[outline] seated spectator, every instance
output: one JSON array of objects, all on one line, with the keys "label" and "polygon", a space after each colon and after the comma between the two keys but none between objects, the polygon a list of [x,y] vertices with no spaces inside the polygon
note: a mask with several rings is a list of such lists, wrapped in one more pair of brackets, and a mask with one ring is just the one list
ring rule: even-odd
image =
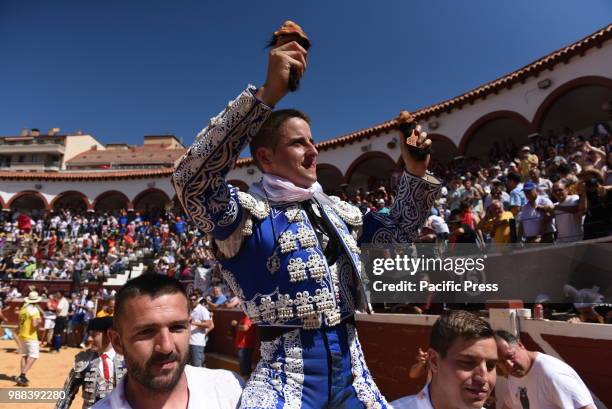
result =
[{"label": "seated spectator", "polygon": [[218,308],[221,306],[227,301],[227,297],[223,294],[220,286],[214,286],[212,289],[212,296],[206,297],[206,303],[209,309],[214,309]]},{"label": "seated spectator", "polygon": [[102,307],[102,308],[96,315],[97,318],[110,317],[114,316],[115,304],[116,303],[115,299],[110,299],[106,302],[108,303]]},{"label": "seated spectator", "polygon": [[224,308],[230,308],[228,309],[238,308],[240,305],[240,300],[230,289],[230,295],[227,300],[223,305]]},{"label": "seated spectator", "polygon": [[386,206],[385,201],[384,199],[380,198],[376,200],[376,211],[379,213],[384,214],[388,214],[389,212],[389,208]]},{"label": "seated spectator", "polygon": [[511,232],[511,223],[514,219],[512,212],[504,210],[502,202],[498,200],[493,200],[490,207],[488,208],[485,216],[482,220],[479,227],[484,232],[492,236],[492,243],[501,244],[510,243],[514,241]]}]

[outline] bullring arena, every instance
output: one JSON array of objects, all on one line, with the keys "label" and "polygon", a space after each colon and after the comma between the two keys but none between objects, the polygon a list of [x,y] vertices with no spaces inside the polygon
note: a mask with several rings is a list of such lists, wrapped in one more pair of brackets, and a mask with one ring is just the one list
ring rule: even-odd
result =
[{"label": "bullring arena", "polygon": [[[65,132],[55,127],[46,132],[27,128],[18,134],[0,137],[0,247],[4,321],[1,327],[16,331],[18,309],[31,289],[47,296],[59,290],[71,296],[77,311],[82,300],[91,299],[98,313],[128,279],[153,272],[178,277],[187,287],[209,290],[212,284],[221,285],[228,300],[233,296],[216,270],[209,241],[189,224],[171,183],[171,174],[187,148],[175,135],[146,135],[142,145],[103,144],[93,135]],[[434,142],[432,171],[441,176],[449,193],[438,209],[450,209],[455,182],[469,190],[476,184],[494,186],[495,173],[520,168],[515,158],[523,145],[540,158],[539,175],[578,178],[580,170],[603,161],[597,172],[603,186],[612,184],[612,36],[612,24],[567,46],[529,63],[517,61],[523,67],[449,100],[416,110],[413,114]],[[588,386],[599,408],[612,408],[612,365],[597,365],[612,360],[612,307],[598,309],[595,324],[573,309],[557,312],[553,319],[533,319],[529,301],[509,300],[489,303],[480,311],[493,325],[517,332],[526,346],[569,362]],[[401,161],[397,123],[393,118],[382,123],[318,143],[317,177],[326,192],[337,195],[368,211],[378,211],[392,203]],[[357,322],[365,355],[378,385],[389,400],[419,391],[425,380],[406,377],[417,350],[427,344],[429,331],[438,312],[383,308],[371,315],[358,315]],[[82,329],[78,323],[63,335],[66,346],[55,355],[42,346],[40,357],[28,374],[30,388],[62,388],[76,353],[82,350]],[[213,311],[215,327],[206,346],[206,366],[238,370],[232,321],[241,319],[240,309],[222,307]],[[19,373],[19,357],[14,340],[0,340],[0,388],[15,388],[15,378]],[[244,191],[263,176],[250,158],[241,158],[227,178],[232,185]],[[0,408],[53,408],[54,404],[0,404]],[[599,243],[612,243],[612,236],[602,234],[592,239]],[[397,347],[392,341],[399,337],[411,340]],[[80,391],[71,407],[82,407]],[[473,208],[485,215],[482,201]],[[49,298],[40,303],[44,311]],[[469,187],[465,174],[474,181]]]}]

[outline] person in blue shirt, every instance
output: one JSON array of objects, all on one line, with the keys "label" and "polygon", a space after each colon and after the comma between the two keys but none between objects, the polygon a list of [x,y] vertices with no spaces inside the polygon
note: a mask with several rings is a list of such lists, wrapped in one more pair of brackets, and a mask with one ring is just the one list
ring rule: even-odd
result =
[{"label": "person in blue shirt", "polygon": [[515,172],[509,172],[506,178],[506,186],[510,196],[509,210],[516,216],[521,209],[527,202],[526,196],[523,191],[523,185],[521,182],[521,178],[519,174]]},{"label": "person in blue shirt", "polygon": [[121,213],[120,217],[118,219],[119,225],[120,225],[122,229],[124,229],[128,222],[128,216],[124,209]]},{"label": "person in blue shirt", "polygon": [[176,216],[176,221],[174,225],[176,234],[180,237],[185,235],[185,223],[180,216]]},{"label": "person in blue shirt", "polygon": [[215,285],[212,289],[212,296],[207,297],[206,300],[207,307],[210,309],[214,309],[218,308],[224,304],[227,300],[227,298],[222,292],[220,287]]}]

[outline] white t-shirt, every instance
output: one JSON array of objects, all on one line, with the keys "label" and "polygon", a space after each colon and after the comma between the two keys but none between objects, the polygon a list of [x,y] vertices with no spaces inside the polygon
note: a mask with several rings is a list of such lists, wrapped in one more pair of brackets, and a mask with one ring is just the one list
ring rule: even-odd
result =
[{"label": "white t-shirt", "polygon": [[[582,240],[583,236],[582,217],[577,215],[577,213],[572,213],[556,209],[554,213],[555,215],[555,222],[558,234],[556,242],[561,243],[568,243]],[[557,205],[567,207],[574,206],[578,206],[579,200],[579,195],[568,195],[564,201]]]},{"label": "white t-shirt", "polygon": [[427,384],[418,394],[414,395],[406,396],[398,399],[390,403],[390,406],[394,409],[433,409],[430,398],[429,393],[429,384]]},{"label": "white t-shirt", "polygon": [[590,392],[578,375],[571,367],[561,360],[549,355],[538,353],[530,370],[524,377],[520,378],[509,376],[507,382],[507,391],[504,402],[509,408],[518,409],[524,409],[528,408],[535,409],[572,409],[579,408],[589,405],[594,405]]},{"label": "white t-shirt", "polygon": [[535,210],[535,206],[552,206],[552,202],[547,198],[543,196],[538,196],[533,207],[529,202],[524,205],[518,216],[519,221],[522,221],[523,227],[523,235],[528,238],[542,234],[554,232],[553,221],[551,220],[549,225],[541,232],[541,221],[544,216],[541,212]]},{"label": "white t-shirt", "polygon": [[540,178],[538,182],[536,182],[532,180],[532,182],[536,183],[538,187],[538,194],[542,196],[549,197],[550,197],[550,193],[552,189],[552,183],[549,179],[541,178]]},{"label": "white t-shirt", "polygon": [[[194,367],[187,365],[184,370],[187,380],[189,395],[188,409],[236,409],[239,403],[243,387],[243,380],[236,374],[230,371],[224,370],[216,370],[198,367]],[[103,399],[97,402],[92,408],[99,409],[132,409],[125,397],[125,386],[127,376],[124,377],[113,391]]]},{"label": "white t-shirt", "polygon": [[196,268],[196,272],[194,280],[194,287],[199,289],[204,293],[202,294],[207,294],[209,289],[208,277],[211,271],[211,268],[204,268],[203,266],[199,266]]},{"label": "white t-shirt", "polygon": [[69,304],[68,300],[64,297],[62,297],[59,302],[58,304],[57,311],[57,315],[60,317],[67,317],[69,312]]},{"label": "white t-shirt", "polygon": [[95,303],[91,300],[87,300],[84,305],[84,318],[85,320],[89,320],[94,317],[92,312],[93,311],[95,307]]},{"label": "white t-shirt", "polygon": [[446,233],[447,234],[449,233],[449,229],[447,224],[443,218],[439,216],[433,215],[428,218],[427,223],[430,224],[432,229],[434,230],[436,234],[442,234]]},{"label": "white t-shirt", "polygon": [[403,397],[391,402],[390,406],[394,409],[434,409],[430,399],[429,390],[429,383],[417,394]]},{"label": "white t-shirt", "polygon": [[[205,346],[206,344],[206,337],[207,329],[201,328],[191,325],[191,334],[189,343],[190,345]],[[200,304],[197,305],[191,313],[191,317],[192,321],[196,322],[200,322],[212,319],[211,318],[208,309]]]}]

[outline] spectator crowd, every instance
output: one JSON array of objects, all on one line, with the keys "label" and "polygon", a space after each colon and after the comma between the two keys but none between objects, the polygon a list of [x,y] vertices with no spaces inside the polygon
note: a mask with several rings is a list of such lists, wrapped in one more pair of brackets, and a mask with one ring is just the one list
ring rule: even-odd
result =
[{"label": "spectator crowd", "polygon": [[0,213],[0,279],[24,278],[41,280],[70,279],[79,284],[85,282],[102,282],[110,276],[123,273],[140,260],[146,260],[148,271],[160,273],[183,279],[191,279],[198,273],[197,268],[211,258],[206,238],[180,216],[176,216],[170,212],[155,217],[138,213],[129,214],[126,210],[115,213],[93,213],[72,214],[70,210],[64,210],[59,213],[51,213],[34,221],[27,213],[5,212]]},{"label": "spectator crowd", "polygon": [[[566,243],[612,235],[612,133],[606,123],[594,125],[592,132],[577,134],[568,129],[558,134],[551,132],[531,138],[531,144],[517,148],[511,141],[495,142],[490,150],[487,164],[474,158],[457,158],[451,163],[433,163],[432,168],[445,184],[421,232],[419,242],[443,243],[444,247],[452,250],[454,243],[471,243],[481,249],[497,244],[516,243]],[[159,273],[187,281],[193,281],[194,294],[202,305],[211,311],[220,306],[233,308],[238,305],[237,299],[223,283],[215,263],[211,242],[180,214],[172,211],[145,214],[123,210],[112,212],[78,212],[66,209],[34,219],[24,212],[0,212],[0,279],[73,280],[72,293],[65,294],[70,303],[71,323],[77,315],[77,326],[86,327],[86,319],[91,313],[82,314],[88,298],[95,300],[95,295],[82,294],[83,283],[101,283],[110,277],[130,270],[142,261],[147,272]],[[363,212],[390,212],[395,196],[393,176],[385,180],[372,178],[367,188],[344,186],[335,193],[356,206]],[[3,297],[15,297],[16,288],[5,288]],[[61,294],[48,294],[50,301]],[[106,299],[110,295],[100,293],[99,298]]]},{"label": "spectator crowd", "polygon": [[[518,147],[510,141],[495,142],[491,148],[486,163],[479,159],[459,157],[449,163],[433,163],[432,170],[445,182],[442,192],[422,230],[421,242],[440,240],[450,243],[476,243],[481,249],[491,243],[567,243],[612,235],[612,133],[606,123],[598,123],[590,133],[577,134],[568,128],[558,135],[551,131],[546,134],[533,137],[529,145]],[[393,178],[386,180],[371,178],[368,187],[354,190],[349,186],[336,193],[344,199],[359,207],[364,212],[389,212],[395,197]]]}]

